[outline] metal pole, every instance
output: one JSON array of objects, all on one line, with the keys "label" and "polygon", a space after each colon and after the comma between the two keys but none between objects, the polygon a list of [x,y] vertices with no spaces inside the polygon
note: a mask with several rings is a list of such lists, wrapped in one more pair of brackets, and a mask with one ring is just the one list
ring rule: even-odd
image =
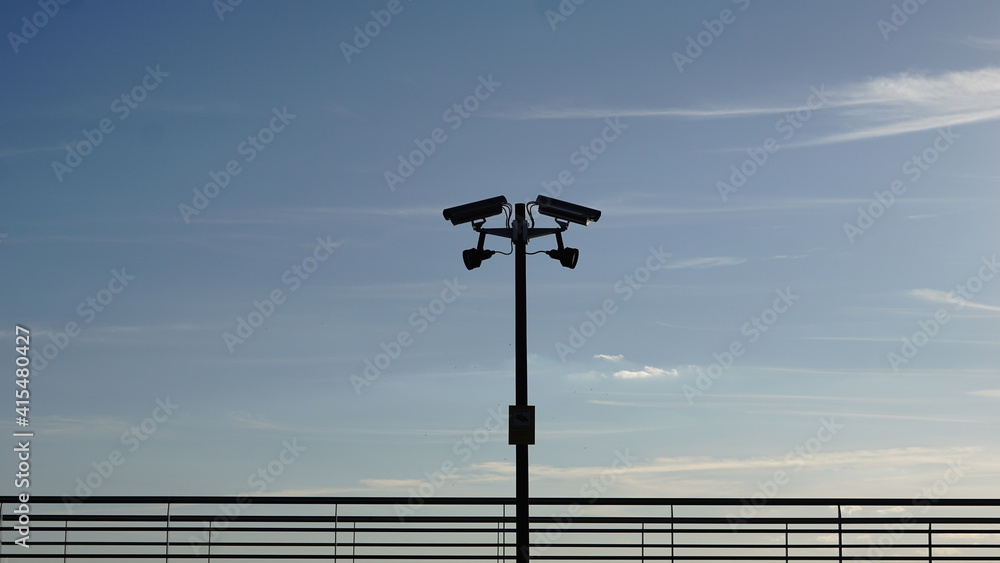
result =
[{"label": "metal pole", "polygon": [[[527,376],[527,310],[526,287],[526,248],[527,240],[526,205],[518,202],[515,206],[514,237],[515,261],[515,406],[528,407]],[[516,563],[529,563],[529,479],[528,444],[516,444]]]}]

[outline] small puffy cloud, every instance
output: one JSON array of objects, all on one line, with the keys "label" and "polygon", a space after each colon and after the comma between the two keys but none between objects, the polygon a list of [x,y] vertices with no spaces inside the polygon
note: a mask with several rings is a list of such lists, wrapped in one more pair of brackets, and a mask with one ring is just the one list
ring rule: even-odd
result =
[{"label": "small puffy cloud", "polygon": [[881,515],[893,514],[897,514],[906,512],[907,508],[900,506],[893,507],[880,509],[876,509],[876,512]]},{"label": "small puffy cloud", "polygon": [[907,292],[909,296],[928,301],[938,303],[942,303],[954,305],[958,304],[958,300],[954,295],[944,291],[931,289],[914,289]]},{"label": "small puffy cloud", "polygon": [[620,361],[624,358],[622,354],[611,355],[603,354],[599,354],[592,356],[597,359],[601,359],[611,361]]},{"label": "small puffy cloud", "polygon": [[654,377],[670,376],[674,377],[680,375],[677,369],[666,370],[650,366],[645,366],[643,369],[635,371],[624,370],[618,371],[613,374],[613,377],[617,379],[642,379]]}]

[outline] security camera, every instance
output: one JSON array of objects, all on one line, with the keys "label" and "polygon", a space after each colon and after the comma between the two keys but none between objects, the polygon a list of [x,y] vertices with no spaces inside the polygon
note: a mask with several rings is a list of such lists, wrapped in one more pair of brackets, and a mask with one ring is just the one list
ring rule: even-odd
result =
[{"label": "security camera", "polygon": [[477,220],[483,220],[489,217],[502,213],[507,201],[503,195],[446,209],[443,211],[444,219],[451,221],[454,225],[458,225]]},{"label": "security camera", "polygon": [[575,204],[555,199],[547,196],[540,195],[535,200],[540,214],[587,226],[591,222],[595,222],[601,217],[601,212],[598,210]]}]

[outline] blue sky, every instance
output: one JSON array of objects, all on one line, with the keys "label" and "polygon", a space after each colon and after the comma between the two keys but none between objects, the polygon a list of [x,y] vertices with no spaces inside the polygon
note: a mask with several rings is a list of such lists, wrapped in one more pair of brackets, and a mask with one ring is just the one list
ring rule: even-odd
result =
[{"label": "blue sky", "polygon": [[[977,2],[588,2],[246,2],[224,12],[209,0],[153,4],[72,0],[49,16],[37,1],[6,2],[2,5],[4,92],[0,153],[3,364],[14,370],[15,324],[31,329],[32,494],[514,495],[513,460],[502,415],[513,400],[513,262],[502,254],[467,272],[460,251],[475,245],[475,232],[443,221],[441,209],[501,194],[518,203],[549,195],[603,210],[599,223],[569,228],[565,244],[581,249],[574,271],[540,254],[528,258],[530,402],[538,409],[537,443],[531,450],[533,495],[996,497],[1000,452],[997,445],[1000,287],[997,259],[1000,5]],[[547,250],[554,240],[537,239],[528,250]]]}]

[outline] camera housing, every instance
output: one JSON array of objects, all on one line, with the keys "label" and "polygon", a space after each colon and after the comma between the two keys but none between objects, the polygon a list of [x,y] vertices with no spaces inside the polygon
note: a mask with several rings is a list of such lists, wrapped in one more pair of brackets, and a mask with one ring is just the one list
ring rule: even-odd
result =
[{"label": "camera housing", "polygon": [[595,222],[599,220],[602,213],[598,210],[552,198],[547,196],[539,195],[535,200],[540,214],[586,226],[591,222]]},{"label": "camera housing", "polygon": [[458,225],[479,220],[484,220],[489,217],[502,213],[507,202],[504,196],[495,197],[445,209],[443,213],[445,219],[451,221],[454,225]]}]

